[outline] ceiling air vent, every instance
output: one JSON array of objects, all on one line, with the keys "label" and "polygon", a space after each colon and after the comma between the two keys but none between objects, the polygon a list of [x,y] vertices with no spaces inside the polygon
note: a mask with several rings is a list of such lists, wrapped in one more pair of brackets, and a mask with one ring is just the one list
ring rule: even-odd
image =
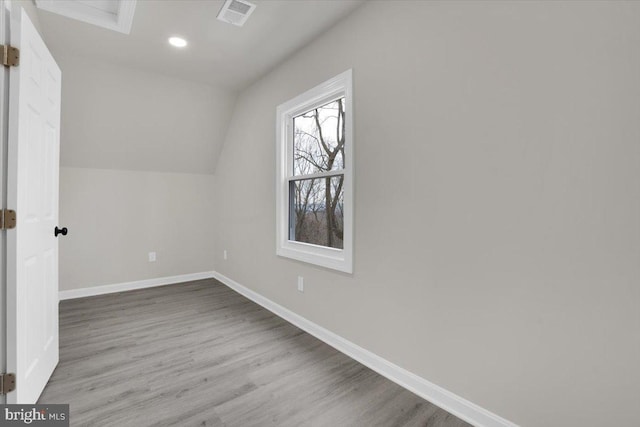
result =
[{"label": "ceiling air vent", "polygon": [[243,26],[256,7],[254,4],[243,0],[226,0],[222,8],[217,16],[217,19],[238,26]]}]

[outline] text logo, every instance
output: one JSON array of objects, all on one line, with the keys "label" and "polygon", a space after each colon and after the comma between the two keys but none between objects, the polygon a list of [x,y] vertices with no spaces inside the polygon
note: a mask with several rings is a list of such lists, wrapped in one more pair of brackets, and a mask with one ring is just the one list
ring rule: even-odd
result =
[{"label": "text logo", "polygon": [[0,405],[0,427],[10,426],[65,427],[69,427],[69,404],[53,404],[51,405]]}]

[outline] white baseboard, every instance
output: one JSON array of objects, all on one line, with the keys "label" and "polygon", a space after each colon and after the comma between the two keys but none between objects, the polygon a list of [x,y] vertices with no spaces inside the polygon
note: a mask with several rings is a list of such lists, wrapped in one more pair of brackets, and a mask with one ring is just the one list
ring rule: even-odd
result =
[{"label": "white baseboard", "polygon": [[213,277],[232,289],[296,326],[335,348],[336,349],[410,391],[463,420],[477,427],[518,427],[517,425],[459,396],[408,371],[324,328],[314,323],[217,272],[213,272]]},{"label": "white baseboard", "polygon": [[136,281],[114,284],[59,291],[59,300],[65,300],[72,299],[133,290],[153,287],[173,284],[197,280],[213,278],[215,273],[213,271],[205,272],[187,274]]}]

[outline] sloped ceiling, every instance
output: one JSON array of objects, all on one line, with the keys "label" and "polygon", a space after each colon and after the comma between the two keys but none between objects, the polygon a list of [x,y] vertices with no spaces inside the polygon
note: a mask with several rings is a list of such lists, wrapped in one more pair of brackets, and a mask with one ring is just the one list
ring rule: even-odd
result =
[{"label": "sloped ceiling", "polygon": [[[242,89],[362,4],[364,0],[282,0],[253,0],[257,7],[244,27],[237,27],[217,20],[216,16],[224,1],[219,0],[138,0],[130,35],[123,34],[41,10],[38,14],[46,40],[52,50],[77,55],[218,86],[233,90]],[[189,46],[179,50],[168,45],[167,38],[174,35],[178,35],[188,40]]]},{"label": "sloped ceiling", "polygon": [[[138,0],[130,34],[124,34],[40,9],[36,12],[43,36],[63,72],[63,94],[61,140],[61,166],[66,167],[214,174],[238,92],[249,85],[359,6],[364,1],[336,0],[254,0],[257,7],[244,27],[237,27],[215,19],[224,1],[217,0]],[[166,42],[170,36],[180,36],[188,40],[188,46],[182,50],[171,46]]]}]

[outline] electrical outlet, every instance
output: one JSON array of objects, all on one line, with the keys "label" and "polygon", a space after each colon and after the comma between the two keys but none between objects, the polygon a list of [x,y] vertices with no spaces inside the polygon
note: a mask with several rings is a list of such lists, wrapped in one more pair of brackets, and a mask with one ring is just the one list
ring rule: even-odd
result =
[{"label": "electrical outlet", "polygon": [[224,250],[223,253],[223,259],[226,260],[227,260],[228,256],[227,255],[227,250]]},{"label": "electrical outlet", "polygon": [[297,288],[299,292],[304,292],[304,279],[302,276],[298,276],[297,284]]},{"label": "electrical outlet", "polygon": [[156,262],[156,252],[149,252],[148,255],[148,261],[151,262]]}]

